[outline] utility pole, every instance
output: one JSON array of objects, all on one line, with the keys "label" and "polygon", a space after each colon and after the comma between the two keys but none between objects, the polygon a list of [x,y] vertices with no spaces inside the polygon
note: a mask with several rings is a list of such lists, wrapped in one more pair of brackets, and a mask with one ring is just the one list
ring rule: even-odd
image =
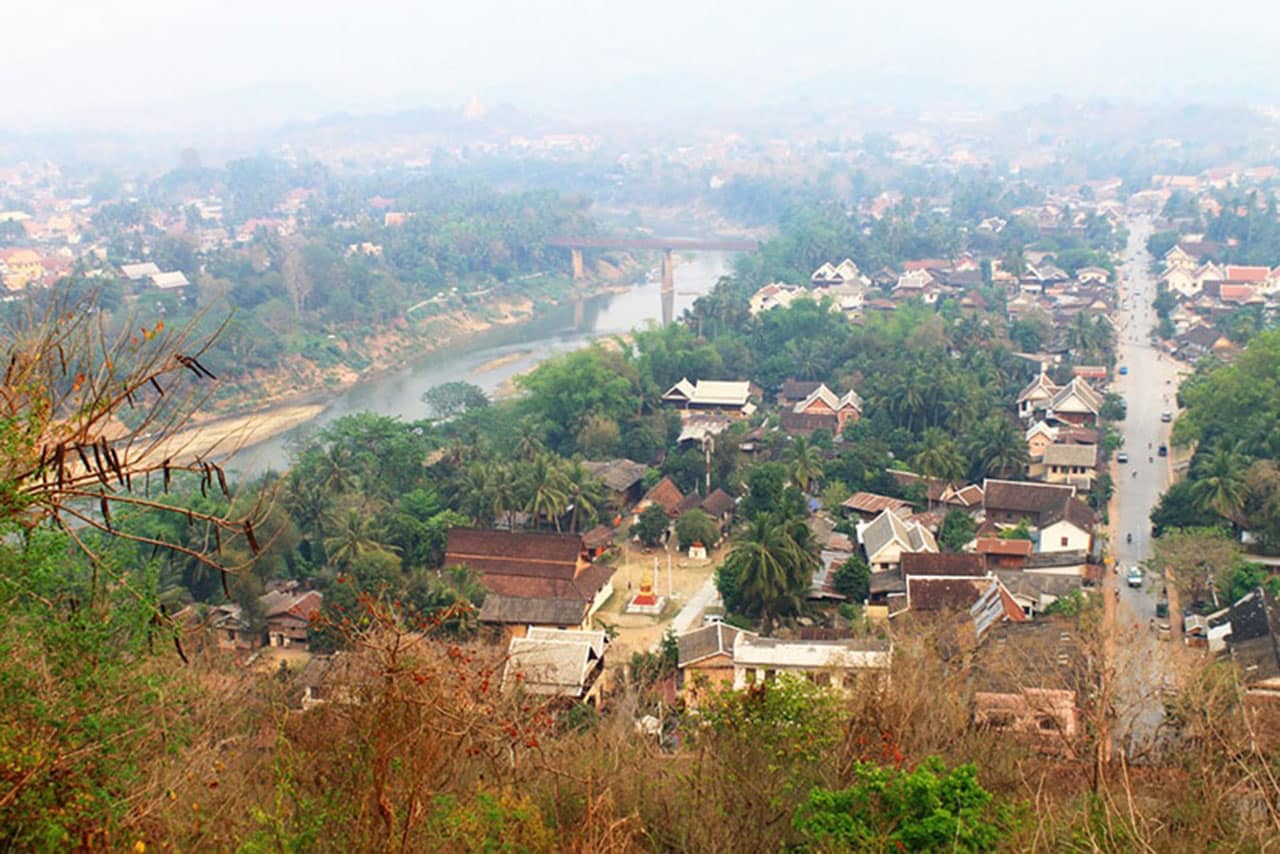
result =
[{"label": "utility pole", "polygon": [[705,461],[705,485],[704,496],[709,495],[711,490],[710,486],[711,480],[711,455],[714,450],[714,437],[708,434],[703,440]]}]

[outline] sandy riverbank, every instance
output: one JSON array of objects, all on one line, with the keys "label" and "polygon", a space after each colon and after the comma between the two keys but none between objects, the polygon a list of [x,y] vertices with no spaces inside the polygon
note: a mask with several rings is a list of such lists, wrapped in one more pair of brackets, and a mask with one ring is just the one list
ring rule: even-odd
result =
[{"label": "sandy riverbank", "polygon": [[224,460],[235,451],[263,441],[314,419],[324,410],[324,405],[319,403],[276,406],[264,411],[217,419],[190,426],[161,441],[151,444],[140,442],[136,445],[144,458],[151,459],[185,461],[197,457],[219,460]]}]

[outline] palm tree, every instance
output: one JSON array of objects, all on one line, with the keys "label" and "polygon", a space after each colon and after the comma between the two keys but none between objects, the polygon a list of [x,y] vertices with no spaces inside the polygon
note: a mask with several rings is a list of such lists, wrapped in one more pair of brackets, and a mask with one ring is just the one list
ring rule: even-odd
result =
[{"label": "palm tree", "polygon": [[350,449],[335,442],[327,447],[320,458],[320,478],[325,488],[333,495],[341,495],[353,490],[356,486],[356,476],[354,471],[356,460]]},{"label": "palm tree", "polygon": [[988,418],[978,425],[973,454],[977,464],[977,477],[991,476],[1006,477],[1022,473],[1029,460],[1025,437],[1021,430],[1005,417],[997,415]]},{"label": "palm tree", "polygon": [[495,519],[504,518],[508,529],[513,526],[512,514],[519,506],[519,485],[516,480],[513,467],[499,463],[493,463],[489,485],[490,511]]},{"label": "palm tree", "polygon": [[758,516],[736,542],[725,563],[738,573],[740,598],[751,610],[759,612],[766,635],[771,632],[778,616],[796,613],[803,607],[804,597],[818,563],[812,544],[812,538],[798,529],[808,527],[803,519],[785,521],[776,517]]},{"label": "palm tree", "polygon": [[544,452],[535,457],[527,467],[524,479],[525,510],[533,516],[535,527],[542,518],[550,519],[558,532],[560,529],[560,518],[567,509],[569,499],[568,495],[569,485],[560,460],[552,454]]},{"label": "palm tree", "polygon": [[914,432],[915,417],[924,411],[925,403],[918,374],[914,374],[900,387],[896,405],[896,409],[900,416],[905,416],[906,420],[905,426],[908,431]]},{"label": "palm tree", "polygon": [[373,516],[366,508],[348,507],[345,511],[335,516],[332,520],[335,530],[334,534],[325,538],[323,544],[331,564],[336,568],[346,570],[356,558],[368,553],[380,551],[393,553],[397,551],[395,547],[382,542],[374,529]]},{"label": "palm tree", "polygon": [[467,566],[461,564],[444,569],[430,584],[430,595],[437,608],[450,611],[450,615],[445,624],[460,634],[470,634],[475,630],[477,609],[483,602],[487,589],[481,582],[479,574]]},{"label": "palm tree", "polygon": [[591,519],[596,516],[604,500],[604,491],[602,482],[590,475],[580,461],[574,461],[564,470],[568,487],[567,492],[569,500],[573,507],[570,522],[570,530],[577,533],[580,517]]},{"label": "palm tree", "polygon": [[494,478],[493,464],[484,462],[473,462],[459,471],[453,486],[455,498],[454,505],[473,519],[478,526],[487,527],[492,523],[491,513]]},{"label": "palm tree", "polygon": [[526,461],[532,461],[545,450],[543,438],[544,433],[540,427],[531,420],[527,419],[520,422],[517,431],[516,454],[519,459]]},{"label": "palm tree", "polygon": [[961,480],[965,475],[964,462],[957,443],[940,428],[933,427],[925,430],[921,449],[912,460],[912,464],[919,473],[951,482]]},{"label": "palm tree", "polygon": [[1209,458],[1199,465],[1193,488],[1193,495],[1202,510],[1214,512],[1234,524],[1240,524],[1248,493],[1246,477],[1249,462],[1243,452],[1243,442],[1229,448],[1218,445]]},{"label": "palm tree", "polygon": [[789,446],[786,453],[789,471],[792,480],[807,492],[812,493],[816,484],[823,477],[823,457],[821,449],[810,443],[804,436],[797,436]]}]

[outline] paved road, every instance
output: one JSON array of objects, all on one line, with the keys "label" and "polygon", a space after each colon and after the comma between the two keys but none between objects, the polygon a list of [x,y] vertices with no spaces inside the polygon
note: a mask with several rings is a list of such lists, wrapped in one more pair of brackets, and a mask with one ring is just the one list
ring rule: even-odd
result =
[{"label": "paved road", "polygon": [[1149,271],[1151,258],[1144,245],[1152,230],[1148,220],[1130,221],[1130,239],[1125,252],[1118,329],[1118,364],[1127,368],[1127,375],[1117,375],[1112,388],[1126,399],[1127,415],[1121,429],[1129,462],[1113,464],[1116,487],[1112,516],[1112,552],[1118,564],[1117,574],[1108,580],[1121,591],[1115,609],[1115,663],[1117,670],[1117,744],[1133,753],[1152,743],[1164,714],[1159,691],[1170,669],[1173,643],[1158,641],[1150,627],[1164,582],[1148,577],[1140,588],[1130,588],[1125,581],[1125,571],[1150,557],[1152,542],[1149,514],[1170,482],[1169,458],[1157,455],[1160,444],[1168,442],[1170,424],[1161,421],[1162,412],[1176,413],[1177,363],[1151,346],[1151,332],[1157,320],[1153,306],[1157,285]]}]

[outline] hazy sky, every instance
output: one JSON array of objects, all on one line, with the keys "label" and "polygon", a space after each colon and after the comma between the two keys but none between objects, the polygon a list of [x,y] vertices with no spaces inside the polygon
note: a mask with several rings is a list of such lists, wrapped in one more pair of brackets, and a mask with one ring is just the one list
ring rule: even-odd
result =
[{"label": "hazy sky", "polygon": [[0,78],[13,128],[154,124],[169,116],[185,122],[198,111],[210,120],[255,121],[269,103],[283,120],[338,109],[359,111],[462,102],[473,95],[551,111],[572,106],[576,97],[645,76],[684,77],[692,86],[718,86],[749,93],[772,93],[821,74],[875,72],[941,80],[1017,98],[1069,95],[1185,96],[1251,100],[1273,91],[1280,76],[1280,54],[1274,49],[1280,6],[1263,0],[1220,0],[1210,3],[1115,0],[945,0],[714,2],[695,0],[511,0],[341,0],[5,0],[0,28],[7,34]]}]

